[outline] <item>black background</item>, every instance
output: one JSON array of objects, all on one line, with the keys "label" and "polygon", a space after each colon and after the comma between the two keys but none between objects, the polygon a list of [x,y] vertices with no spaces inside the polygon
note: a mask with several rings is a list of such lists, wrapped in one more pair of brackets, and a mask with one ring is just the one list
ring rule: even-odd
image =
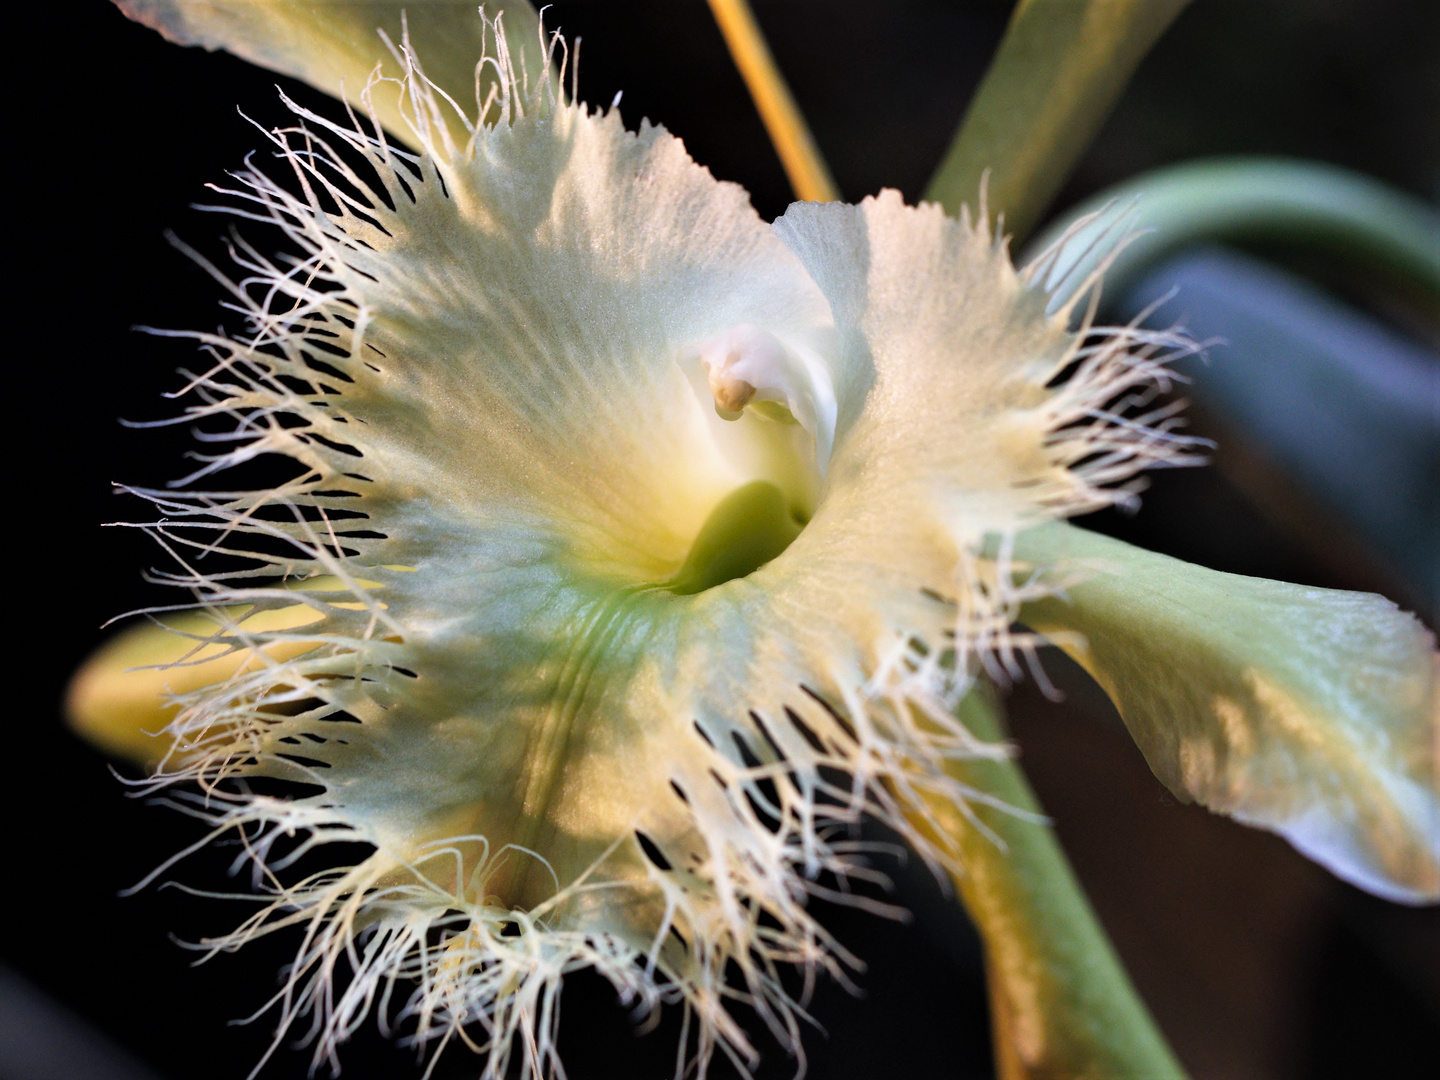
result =
[{"label": "black background", "polygon": [[[139,573],[158,555],[142,536],[101,524],[140,513],[110,492],[111,481],[158,483],[180,473],[185,431],[126,431],[116,420],[166,417],[188,347],[131,333],[133,323],[186,328],[219,322],[216,287],[162,239],[168,227],[212,254],[225,224],[188,207],[261,139],[235,111],[238,104],[264,126],[285,120],[271,75],[229,57],[171,47],[100,0],[75,0],[11,26],[10,111],[22,125],[8,156],[12,182],[5,227],[10,275],[7,447],[11,696],[4,760],[5,963],[165,1077],[242,1078],[267,1046],[268,1025],[230,1026],[270,994],[288,946],[270,941],[197,968],[173,942],[228,928],[239,913],[160,889],[121,899],[119,891],[196,835],[178,816],[127,798],[103,759],[64,731],[57,706],[68,674],[100,639],[105,618],[155,600]],[[1196,1079],[1424,1075],[1419,1049],[1438,1045],[1440,930],[1434,913],[1391,908],[1336,882],[1275,839],[1177,803],[1155,782],[1105,702],[1054,660],[1069,703],[1053,708],[1022,687],[1012,702],[1013,727],[1034,782],[1139,987]],[[1056,206],[1156,165],[1215,152],[1285,153],[1343,163],[1433,200],[1440,192],[1440,32],[1429,0],[1197,0],[1148,60]],[[917,199],[1004,27],[1009,3],[788,0],[754,5],[847,198],[888,186]],[[702,0],[639,3],[571,0],[553,7],[549,23],[585,38],[581,96],[605,104],[623,88],[622,112],[632,125],[644,116],[668,125],[717,176],[744,183],[767,218],[789,201],[783,176]],[[807,1048],[812,1077],[987,1075],[986,1019],[974,936],[927,918],[904,926],[840,910],[827,921],[869,964],[860,998],[822,987]],[[1094,523],[1140,543],[1218,568],[1331,586],[1372,587],[1378,577],[1255,508],[1232,469],[1160,475],[1139,518]],[[676,1018],[639,1040],[605,988],[581,977],[567,991],[561,1046],[572,1078],[670,1075]],[[348,1077],[414,1076],[413,1056],[368,1032],[343,1057]],[[896,871],[917,911],[939,912],[942,902],[921,875]],[[262,1074],[275,1080],[305,1075],[309,1055],[283,1049]],[[200,855],[181,876],[188,881],[219,882],[225,856]],[[795,1064],[762,1038],[763,1076],[791,1076]],[[436,1077],[475,1076],[478,1064],[462,1052],[442,1059]],[[322,95],[286,84],[301,101],[326,109]]]}]

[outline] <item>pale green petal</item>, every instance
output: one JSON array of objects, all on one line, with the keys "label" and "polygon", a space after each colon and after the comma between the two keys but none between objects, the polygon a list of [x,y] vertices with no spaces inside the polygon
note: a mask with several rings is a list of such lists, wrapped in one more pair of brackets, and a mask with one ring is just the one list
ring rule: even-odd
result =
[{"label": "pale green petal", "polygon": [[1210,571],[1068,526],[1054,524],[1025,533],[1017,541],[1016,556],[1044,566],[1068,565],[1084,578],[1068,588],[1069,602],[1054,597],[1025,605],[1022,620],[1053,638],[1103,684],[1157,776],[1178,796],[1279,834],[1341,877],[1389,899],[1412,903],[1440,900],[1440,716],[1437,712],[1437,660],[1434,635],[1380,596],[1312,588]]},{"label": "pale green petal", "polygon": [[[218,628],[214,619],[188,612],[159,624],[148,623],[130,628],[105,643],[78,670],[66,689],[65,716],[74,730],[107,754],[141,765],[154,766],[165,759],[172,743],[163,733],[177,711],[175,697],[219,683],[241,671],[253,671],[263,660],[244,649],[232,652],[217,644],[205,644]],[[290,629],[321,618],[306,607],[270,609],[246,628],[253,632],[272,632]],[[264,649],[265,656],[279,661],[313,649],[313,642],[275,640]]]},{"label": "pale green petal", "polygon": [[[363,109],[362,95],[378,65],[390,84],[376,87],[372,102],[380,122],[393,135],[413,144],[413,110],[402,98],[398,82],[405,70],[377,31],[383,31],[398,49],[404,40],[403,14],[412,50],[424,60],[424,74],[470,117],[498,84],[494,68],[477,69],[485,37],[472,0],[244,0],[114,0],[127,16],[156,30],[174,43],[228,51],[247,61],[307,83]],[[535,10],[528,0],[490,0],[485,7],[490,16],[502,15],[506,42],[518,65],[523,63],[532,81],[542,80],[548,63]],[[468,135],[453,109],[444,111],[453,136],[462,146]]]},{"label": "pale green petal", "polygon": [[[109,755],[152,768],[166,760],[173,746],[165,730],[178,712],[177,699],[258,669],[267,662],[283,661],[312,650],[317,645],[299,629],[322,619],[324,614],[302,603],[254,611],[247,606],[209,612],[163,613],[124,629],[95,650],[73,675],[65,691],[64,715],[73,730]],[[370,591],[381,583],[361,578],[346,584],[330,576],[304,582],[307,593],[348,592],[352,583]],[[263,647],[254,649],[242,642],[233,647],[211,642],[216,633],[267,635]]]}]

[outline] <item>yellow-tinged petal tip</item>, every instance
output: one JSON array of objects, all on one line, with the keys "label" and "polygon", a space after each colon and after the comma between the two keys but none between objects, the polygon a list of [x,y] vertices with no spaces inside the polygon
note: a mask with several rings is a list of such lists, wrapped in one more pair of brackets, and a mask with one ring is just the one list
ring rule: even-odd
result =
[{"label": "yellow-tinged petal tip", "polygon": [[[176,697],[226,680],[261,663],[253,651],[234,651],[205,641],[216,629],[216,622],[204,614],[190,613],[167,619],[165,624],[146,623],[123,630],[96,649],[72,676],[64,697],[64,716],[72,730],[107,755],[150,768],[163,760],[171,744],[165,730],[178,710]],[[319,620],[322,616],[304,604],[258,613],[244,621],[246,631],[259,632],[292,629]],[[268,644],[263,653],[273,660],[289,659],[314,647],[312,642],[289,641]]]}]

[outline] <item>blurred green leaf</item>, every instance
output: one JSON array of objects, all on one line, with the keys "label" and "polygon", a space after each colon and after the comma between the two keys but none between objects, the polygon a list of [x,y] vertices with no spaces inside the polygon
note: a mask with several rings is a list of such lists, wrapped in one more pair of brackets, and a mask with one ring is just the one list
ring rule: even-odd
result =
[{"label": "blurred green leaf", "polygon": [[1122,227],[1133,235],[1109,264],[1105,276],[1106,290],[1118,294],[1146,270],[1182,248],[1209,242],[1279,242],[1323,255],[1352,277],[1381,275],[1440,319],[1440,212],[1420,200],[1362,175],[1328,164],[1269,157],[1236,157],[1190,162],[1157,170],[1107,190],[1068,212],[1030,245],[1029,252],[1040,253],[1059,242],[1073,223],[1094,214],[1094,220],[1071,234],[1044,278],[1062,300],[1075,291],[1110,256],[1109,245],[1094,244],[1105,232]]}]

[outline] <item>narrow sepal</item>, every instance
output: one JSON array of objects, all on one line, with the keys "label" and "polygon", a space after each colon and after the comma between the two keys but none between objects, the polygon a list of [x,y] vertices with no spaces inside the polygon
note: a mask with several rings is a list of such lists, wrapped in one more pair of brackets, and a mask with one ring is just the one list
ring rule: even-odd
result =
[{"label": "narrow sepal", "polygon": [[[400,82],[407,73],[401,47],[407,40],[414,54],[424,56],[426,78],[459,106],[443,113],[452,137],[462,146],[467,135],[461,116],[472,116],[499,84],[496,68],[477,64],[485,50],[486,26],[476,15],[477,4],[466,0],[431,0],[423,5],[395,0],[114,0],[128,17],[152,28],[177,44],[224,50],[257,65],[303,81],[369,111],[361,97],[377,70],[386,82],[373,88],[373,111],[390,134],[413,144],[414,113]],[[503,26],[505,43],[516,68],[536,83],[545,77],[548,62],[537,15],[529,0],[493,0],[484,7]]]},{"label": "narrow sepal", "polygon": [[[1147,1080],[1184,1080],[1185,1075],[1129,979],[1072,870],[1018,763],[1005,758],[947,762],[946,771],[957,782],[993,794],[999,805],[977,805],[964,814],[958,806],[931,799],[932,823],[920,823],[923,830],[937,822],[962,855],[963,872],[951,875],[954,886],[984,940],[998,1080],[1042,1080],[1053,1077],[1143,1077]],[[988,686],[980,686],[963,700],[957,714],[978,737],[997,740],[1005,734]]]}]

